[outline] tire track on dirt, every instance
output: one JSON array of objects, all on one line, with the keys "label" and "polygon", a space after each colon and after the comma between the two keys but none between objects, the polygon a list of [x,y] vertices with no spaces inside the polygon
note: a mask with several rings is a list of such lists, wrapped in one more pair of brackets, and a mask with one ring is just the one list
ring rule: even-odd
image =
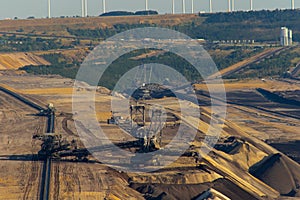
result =
[{"label": "tire track on dirt", "polygon": [[34,184],[39,176],[39,171],[40,173],[39,167],[39,163],[40,162],[32,160],[31,165],[30,174],[28,178],[27,183],[25,186],[25,192],[24,190],[23,200],[25,200],[29,199],[29,196],[33,189]]},{"label": "tire track on dirt", "polygon": [[54,166],[54,191],[53,198],[54,200],[58,200],[59,199],[60,185],[60,167],[59,162],[56,162]]}]

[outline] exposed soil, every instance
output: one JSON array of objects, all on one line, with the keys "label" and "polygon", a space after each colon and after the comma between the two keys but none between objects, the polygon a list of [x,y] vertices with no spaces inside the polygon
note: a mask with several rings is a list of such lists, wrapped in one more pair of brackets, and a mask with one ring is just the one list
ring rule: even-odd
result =
[{"label": "exposed soil", "polygon": [[291,158],[299,163],[300,163],[300,141],[293,141],[289,142],[275,143],[270,143],[271,146],[277,149],[287,155]]},{"label": "exposed soil", "polygon": [[32,53],[9,53],[3,54],[4,53],[0,54],[0,70],[15,70],[25,66],[31,65],[35,66],[42,65],[50,65],[50,63],[41,57],[38,56]]},{"label": "exposed soil", "polygon": [[[208,101],[204,98],[203,102],[201,120],[194,119],[187,116],[181,117],[181,124],[186,138],[190,137],[189,131],[198,129],[195,139],[192,143],[192,148],[174,162],[158,171],[146,174],[136,174],[113,170],[105,165],[95,162],[95,158],[90,157],[90,162],[75,162],[69,158],[53,161],[51,183],[51,199],[145,199],[195,199],[202,193],[212,188],[232,199],[260,199],[262,195],[274,199],[282,195],[297,196],[299,192],[297,186],[300,182],[299,165],[283,155],[278,159],[264,166],[259,166],[264,157],[279,153],[258,138],[270,139],[265,136],[272,137],[270,141],[275,146],[283,143],[282,135],[285,134],[286,145],[281,146],[283,151],[299,155],[298,144],[288,146],[290,140],[294,140],[298,131],[298,119],[291,117],[286,117],[281,114],[298,115],[289,110],[293,107],[286,104],[271,101],[253,90],[231,90],[228,94],[229,101],[234,103],[228,106],[228,116],[219,140],[218,147],[201,159],[195,157],[196,153],[203,154],[199,148],[203,142],[211,118]],[[0,128],[1,138],[1,150],[2,154],[0,162],[1,176],[0,199],[34,199],[38,196],[41,165],[32,155],[39,151],[40,142],[32,140],[32,135],[36,133],[42,134],[45,130],[45,119],[34,115],[36,111],[4,94],[0,93],[0,124],[4,129]],[[4,75],[1,79],[1,84],[6,84],[35,101],[43,104],[54,103],[57,110],[56,127],[55,131],[68,140],[79,140],[72,113],[72,80],[54,76]],[[180,107],[175,97],[166,99],[156,99],[147,101],[148,104],[158,104],[164,106],[168,113],[168,122],[177,121],[180,114]],[[117,126],[101,123],[102,128],[113,143],[131,142],[136,139]],[[110,112],[110,103],[111,97],[99,91],[96,96],[97,113],[103,122]],[[178,129],[179,124],[172,126],[167,126],[163,131],[163,147],[174,137]],[[250,167],[256,164],[261,172],[253,176],[248,173]],[[117,155],[108,148],[106,154],[118,159],[124,159],[122,155]],[[181,105],[193,107],[192,104],[183,101]],[[234,136],[238,142],[230,142],[230,136]],[[124,149],[128,151],[132,150],[128,146]],[[164,165],[164,159],[159,161]],[[275,108],[277,113],[271,112]],[[83,147],[81,142],[79,147]],[[172,158],[171,153],[168,158]]]}]

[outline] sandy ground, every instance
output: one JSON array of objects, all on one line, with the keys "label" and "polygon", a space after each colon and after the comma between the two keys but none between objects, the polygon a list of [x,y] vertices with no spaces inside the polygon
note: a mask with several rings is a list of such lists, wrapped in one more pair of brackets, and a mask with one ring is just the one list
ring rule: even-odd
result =
[{"label": "sandy ground", "polygon": [[[32,153],[37,152],[39,148],[39,144],[32,140],[32,134],[40,134],[44,132],[44,119],[32,115],[36,113],[36,111],[29,108],[25,105],[16,101],[0,91],[0,122],[1,126],[0,133],[1,137],[0,142],[1,153],[0,158],[0,175],[1,173],[0,199],[36,199],[38,193],[41,162],[31,161],[30,156]],[[12,159],[7,160],[8,156]]]},{"label": "sandy ground", "polygon": [[[146,174],[120,173],[102,164],[90,163],[75,163],[68,160],[54,161],[52,168],[51,189],[51,199],[58,199],[114,199],[143,199],[143,195],[149,195],[156,198],[164,191],[169,198],[191,199],[198,196],[210,186],[220,192],[233,198],[241,198],[246,195],[248,199],[259,199],[263,196],[267,196],[273,199],[278,197],[280,193],[295,189],[298,196],[298,191],[295,185],[300,184],[299,165],[283,155],[278,166],[269,169],[265,175],[273,177],[277,173],[281,173],[282,166],[290,166],[282,170],[286,175],[284,180],[287,186],[284,191],[280,191],[280,185],[273,180],[270,182],[258,179],[248,173],[250,167],[262,161],[264,157],[279,152],[266,144],[261,140],[275,139],[295,140],[299,138],[298,132],[299,120],[287,118],[244,106],[229,105],[224,127],[221,136],[220,141],[234,135],[241,144],[230,153],[215,149],[207,155],[203,154],[202,158],[199,162],[202,167],[197,169],[194,157],[188,156],[182,156],[175,162],[160,171]],[[39,150],[39,142],[31,140],[33,133],[44,133],[44,118],[30,115],[36,111],[1,93],[0,99],[1,109],[0,108],[1,126],[1,146],[2,159],[0,163],[2,177],[0,181],[0,199],[18,199],[23,198],[32,199],[38,195],[38,189],[41,163],[29,160],[25,155],[35,153]],[[71,113],[72,89],[73,81],[55,76],[42,76],[38,77],[27,75],[2,75],[1,84],[10,87],[31,99],[44,105],[53,102],[57,109],[56,128],[55,132],[60,134],[68,140],[79,139],[73,121],[64,113]],[[130,141],[134,139],[115,125],[105,125],[105,121],[110,115],[110,104],[111,98],[104,89],[96,94],[96,104],[98,121],[102,121],[102,125],[112,142]],[[185,129],[188,133],[188,128],[198,128],[196,138],[193,142],[194,147],[202,156],[202,152],[199,148],[206,133],[210,120],[209,108],[203,106],[201,120],[191,118],[187,116],[181,119],[186,125]],[[283,90],[285,87],[291,90],[297,88],[297,84],[272,80],[272,83],[254,81],[253,84],[259,84],[263,88]],[[180,109],[174,97],[169,99],[153,100],[146,102],[150,104],[160,104],[176,115],[180,115]],[[258,85],[252,86],[248,81],[249,88],[246,89],[247,82],[229,83],[227,87],[233,92],[251,90]],[[166,132],[164,140],[168,141],[175,130],[170,128]],[[186,102],[182,105],[194,108],[192,104]],[[7,160],[7,155],[22,155],[18,157],[14,156]],[[149,194],[146,188],[150,188],[155,191]],[[191,148],[188,152],[195,152]]]},{"label": "sandy ground", "polygon": [[[1,107],[0,111],[1,137],[0,173],[2,178],[0,180],[0,199],[37,199],[39,194],[39,185],[42,162],[31,160],[31,154],[38,154],[40,142],[31,139],[34,134],[43,134],[45,131],[45,119],[42,117],[33,116],[37,111],[1,92],[0,95],[0,101]],[[106,198],[111,199],[143,199],[141,194],[128,187],[127,179],[120,176],[113,170],[103,165],[97,164],[73,163],[66,160],[61,162],[55,162],[52,167],[51,199],[102,199]],[[66,118],[58,116],[56,122],[56,128],[55,132],[63,134],[65,138],[72,139],[77,139],[76,130],[72,122],[67,120],[67,126],[71,131],[71,133],[66,132],[63,126],[63,120]],[[42,96],[31,95],[30,98],[40,103],[51,95],[46,93],[44,97],[41,93],[37,93]],[[48,86],[64,83],[65,79],[58,78],[52,81]],[[71,107],[67,108],[62,105],[57,107],[59,111],[70,112]],[[17,84],[12,84],[12,86],[18,88],[14,91],[23,91],[21,86],[17,87]],[[57,96],[48,101],[59,104],[55,100]],[[69,95],[67,102],[69,105],[71,100]],[[34,83],[39,86],[39,81]],[[56,95],[60,95],[59,91]],[[68,95],[62,92],[63,95]]]},{"label": "sandy ground", "polygon": [[50,65],[50,63],[44,59],[43,58],[31,53],[1,53],[0,56],[0,70],[13,70],[18,69],[22,67],[31,65],[35,66],[42,65]]},{"label": "sandy ground", "polygon": [[[270,79],[262,80],[259,79],[255,80],[227,81],[223,84],[227,93],[227,97],[228,101],[244,104],[242,105],[227,104],[227,119],[237,124],[250,135],[254,136],[262,140],[285,141],[300,140],[299,125],[299,119],[279,115],[251,107],[251,106],[256,105],[255,101],[260,95],[256,93],[256,88],[262,88],[274,92],[280,93],[284,91],[289,91],[292,95],[294,91],[300,91],[300,82],[292,80],[278,80]],[[298,112],[300,108],[288,108],[289,105],[277,104],[261,97],[264,102],[260,103],[262,108],[266,108],[272,111],[277,111],[285,113],[290,112]],[[194,87],[200,90],[207,91],[207,87],[203,84],[199,84]],[[294,99],[298,99],[294,96],[290,97]],[[204,100],[206,98],[202,97],[200,98]],[[243,94],[248,95],[243,97]],[[214,87],[218,89],[218,86]],[[266,107],[262,106],[263,105],[268,106]],[[250,96],[255,95],[257,96]]]}]

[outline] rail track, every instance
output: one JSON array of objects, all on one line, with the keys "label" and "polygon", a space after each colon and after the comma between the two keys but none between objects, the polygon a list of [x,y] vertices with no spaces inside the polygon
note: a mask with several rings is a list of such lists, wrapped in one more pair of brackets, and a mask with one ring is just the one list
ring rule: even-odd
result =
[{"label": "rail track", "polygon": [[[51,177],[51,156],[47,156],[44,160],[43,166],[42,168],[40,186],[39,199],[42,200],[48,200],[49,198],[50,185]],[[0,91],[1,91],[11,96],[25,104],[35,109],[39,112],[43,110],[45,110],[45,108],[28,99],[23,96],[12,91],[0,85]],[[54,133],[55,127],[55,112],[51,112],[47,115],[47,119],[48,117],[46,128],[47,126],[47,133]],[[26,193],[25,196],[27,195]]]}]

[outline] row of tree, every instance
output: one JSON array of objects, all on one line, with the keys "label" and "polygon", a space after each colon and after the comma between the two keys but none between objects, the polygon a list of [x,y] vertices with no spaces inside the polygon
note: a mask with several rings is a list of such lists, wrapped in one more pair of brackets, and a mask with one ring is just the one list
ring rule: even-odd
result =
[{"label": "row of tree", "polygon": [[1,37],[0,42],[0,52],[11,52],[20,51],[24,52],[29,51],[37,51],[41,50],[43,51],[55,49],[63,49],[74,48],[75,44],[67,45],[63,44],[61,40],[59,39],[51,39],[36,37],[38,38],[29,37],[31,36],[18,37],[15,35],[7,36],[5,35]]},{"label": "row of tree", "polygon": [[159,13],[156,11],[150,10],[147,10],[143,11],[132,12],[124,11],[113,11],[101,14],[100,16],[122,16],[137,15],[156,15]]}]

